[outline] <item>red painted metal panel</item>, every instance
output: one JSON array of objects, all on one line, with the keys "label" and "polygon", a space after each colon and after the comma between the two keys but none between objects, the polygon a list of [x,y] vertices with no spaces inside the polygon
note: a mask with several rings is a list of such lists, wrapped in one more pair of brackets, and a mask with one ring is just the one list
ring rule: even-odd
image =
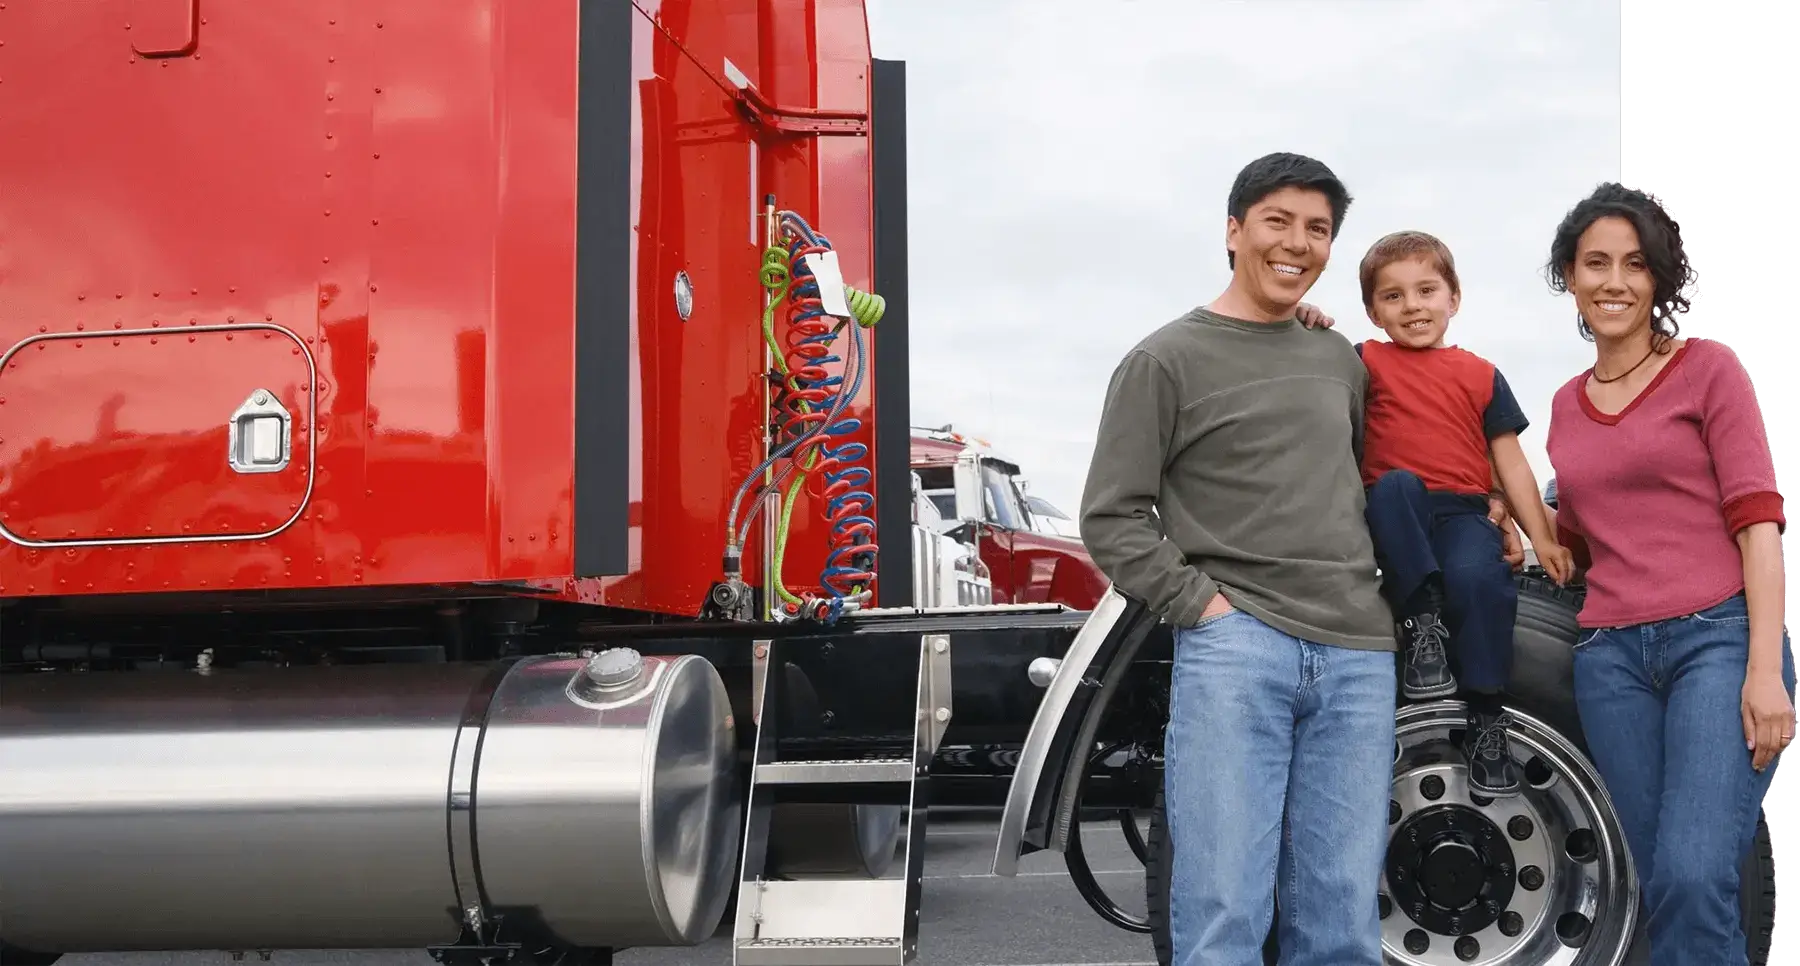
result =
[{"label": "red painted metal panel", "polygon": [[[0,252],[0,348],[36,334],[271,322],[309,342],[317,337],[319,213],[323,137],[319,122],[328,64],[318,52],[326,23],[304,4],[244,6],[201,27],[215,43],[187,57],[144,60],[129,50],[120,4],[11,4],[1,13],[0,114],[8,119],[5,146],[0,149]],[[191,344],[173,335],[162,343],[34,351],[49,367],[25,379],[78,380],[89,385],[54,414],[15,418],[0,445],[0,505],[31,493],[33,475],[19,474],[20,448],[31,446],[41,467],[79,464],[81,477],[117,482],[91,497],[88,520],[61,528],[104,532],[131,517],[153,527],[208,521],[230,497],[194,496],[193,482],[218,478],[225,448],[216,433],[258,380],[270,377],[293,409],[289,389],[308,388],[290,367],[292,345],[273,349],[281,359],[263,359],[261,347],[216,352],[217,338]],[[300,520],[269,541],[43,551],[7,543],[0,547],[0,594],[311,585],[325,581],[315,549],[317,503]],[[125,396],[114,425],[131,427],[122,439],[95,441],[107,383],[120,385]],[[300,459],[254,484],[292,494],[314,467]],[[333,391],[331,353],[313,344],[328,399]],[[132,511],[120,500],[165,500],[165,509]],[[318,496],[341,484],[321,465]],[[256,346],[264,333],[247,331],[238,339]]]},{"label": "red painted metal panel", "polygon": [[[788,135],[745,120],[726,72],[726,60],[782,108],[832,107],[867,112],[869,47],[861,3],[733,0],[724,4],[638,0],[650,30],[638,40],[653,51],[641,80],[636,122],[642,145],[639,193],[636,340],[643,426],[641,498],[633,497],[641,572],[567,591],[576,597],[627,607],[691,614],[720,572],[731,495],[763,458],[765,361],[761,331],[762,292],[756,276],[763,242],[758,212],[762,195],[773,192],[779,206],[796,210],[832,239],[850,284],[868,289],[872,246],[868,144],[865,137],[827,138],[843,146],[826,148],[817,137]],[[816,591],[831,536],[817,482],[802,495],[790,532],[784,578],[797,592]],[[764,527],[759,519],[745,552],[745,580],[761,586]],[[671,287],[679,270],[693,281],[694,309],[687,322],[679,319]],[[869,378],[848,414],[863,421],[860,439],[871,443],[873,381]],[[820,74],[813,66],[824,48],[842,63]],[[841,182],[829,193],[821,191],[821,180]]]},{"label": "red painted metal panel", "polygon": [[[724,66],[728,59],[771,105],[868,110],[868,43],[860,2],[638,0],[632,30],[631,198],[630,283],[629,440],[618,451],[630,467],[627,573],[574,580],[577,201],[584,187],[578,128],[581,0],[521,6],[478,0],[433,4],[270,1],[203,7],[196,22],[189,55],[146,60],[120,44],[119,6],[15,4],[0,12],[0,113],[9,119],[0,175],[0,351],[36,334],[273,322],[296,333],[317,365],[317,391],[293,376],[294,359],[201,350],[130,393],[128,412],[152,408],[128,442],[93,435],[104,395],[88,388],[69,412],[44,410],[46,380],[77,377],[96,386],[143,375],[146,348],[115,351],[115,367],[63,347],[21,354],[88,360],[20,373],[30,404],[0,418],[0,502],[40,499],[39,525],[94,532],[140,520],[120,500],[169,479],[214,480],[223,464],[222,421],[266,369],[285,404],[315,406],[316,458],[207,497],[222,506],[237,491],[260,493],[226,522],[239,528],[270,514],[311,473],[311,499],[293,525],[268,539],[230,543],[50,550],[0,543],[0,594],[435,584],[532,580],[568,598],[671,613],[693,613],[719,572],[730,494],[763,457],[764,393],[755,204],[768,191],[832,238],[850,284],[868,288],[871,255],[868,139],[785,134],[745,117]],[[786,571],[796,590],[815,586],[830,537],[816,487],[796,512]],[[17,467],[27,441],[39,467],[79,465],[90,479],[130,479],[113,494],[39,496]],[[198,498],[157,507],[151,528],[219,512]],[[143,0],[175,42],[187,0]],[[874,388],[869,378],[851,410],[871,442]],[[673,292],[678,271],[693,282],[693,314],[682,319]],[[759,581],[760,540],[751,541],[745,579]]]},{"label": "red painted metal panel", "polygon": [[[755,276],[759,249],[751,244],[750,127],[735,110],[733,99],[703,64],[704,51],[683,52],[664,32],[645,25],[651,69],[639,83],[638,122],[642,132],[642,182],[637,221],[637,371],[642,424],[641,577],[610,582],[602,599],[617,606],[680,612],[696,611],[711,583],[719,579],[726,534],[725,519],[733,490],[760,458],[761,412],[760,290]],[[681,271],[692,281],[692,315],[680,318],[674,287]],[[693,7],[666,2],[660,11],[665,24],[681,28],[694,17]]]}]

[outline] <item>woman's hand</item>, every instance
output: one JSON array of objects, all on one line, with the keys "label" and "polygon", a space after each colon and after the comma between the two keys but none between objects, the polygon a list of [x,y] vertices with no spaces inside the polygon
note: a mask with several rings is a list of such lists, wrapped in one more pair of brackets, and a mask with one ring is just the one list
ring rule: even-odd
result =
[{"label": "woman's hand", "polygon": [[1305,328],[1332,328],[1336,321],[1317,307],[1308,303],[1302,302],[1296,308],[1296,318]]},{"label": "woman's hand", "polygon": [[1748,618],[1749,655],[1741,705],[1742,722],[1755,769],[1762,771],[1791,741],[1795,732],[1795,713],[1784,683],[1785,648],[1784,593],[1785,580],[1779,524],[1765,520],[1739,530],[1737,540],[1742,555]]},{"label": "woman's hand", "polygon": [[1759,772],[1765,769],[1793,738],[1795,726],[1795,712],[1778,669],[1765,670],[1753,668],[1748,672],[1742,692],[1741,713],[1747,744],[1753,755],[1753,767]]}]

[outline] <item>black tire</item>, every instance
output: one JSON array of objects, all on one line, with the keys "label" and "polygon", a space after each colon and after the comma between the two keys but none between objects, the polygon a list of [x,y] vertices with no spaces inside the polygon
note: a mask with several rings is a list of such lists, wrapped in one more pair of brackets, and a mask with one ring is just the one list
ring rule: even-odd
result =
[{"label": "black tire", "polygon": [[1170,852],[1167,843],[1166,810],[1163,790],[1159,788],[1155,796],[1146,838],[1147,854],[1145,861],[1145,886],[1147,917],[1152,924],[1151,937],[1157,963],[1167,966],[1172,962],[1172,944],[1169,933],[1170,912],[1169,901],[1172,874],[1168,859]]},{"label": "black tire", "polygon": [[[1583,597],[1578,590],[1560,587],[1535,573],[1518,577],[1519,603],[1515,634],[1515,668],[1509,689],[1511,702],[1558,730],[1586,755],[1587,748],[1575,705],[1572,688],[1573,645],[1578,633],[1576,618]],[[1759,814],[1754,844],[1741,873],[1740,906],[1751,966],[1768,966],[1775,920],[1775,875],[1772,842],[1765,818]],[[1157,963],[1168,966],[1173,958],[1168,929],[1171,866],[1163,791],[1157,790],[1147,840],[1150,857],[1146,865],[1146,899]],[[1626,960],[1627,966],[1648,962],[1641,919],[1636,942]],[[1264,947],[1264,966],[1274,966],[1277,960],[1276,935],[1272,928]],[[1507,963],[1511,966],[1539,966],[1531,963]]]},{"label": "black tire", "polygon": [[60,954],[52,953],[37,953],[19,949],[0,942],[0,966],[51,966],[60,959]]},{"label": "black tire", "polygon": [[1767,966],[1771,955],[1773,933],[1776,920],[1776,887],[1775,864],[1771,837],[1764,817],[1760,813],[1751,855],[1745,864],[1740,899],[1750,963],[1754,966]]},{"label": "black tire", "polygon": [[1587,749],[1575,704],[1572,681],[1573,646],[1579,635],[1577,617],[1584,595],[1577,589],[1560,587],[1548,579],[1529,574],[1517,578],[1518,597],[1514,641],[1514,666],[1508,688],[1508,701],[1549,725],[1571,741],[1586,755]]}]

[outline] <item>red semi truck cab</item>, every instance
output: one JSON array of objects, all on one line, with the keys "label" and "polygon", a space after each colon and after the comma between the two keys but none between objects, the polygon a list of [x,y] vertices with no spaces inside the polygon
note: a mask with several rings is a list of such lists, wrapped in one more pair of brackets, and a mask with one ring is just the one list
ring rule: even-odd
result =
[{"label": "red semi truck cab", "polygon": [[1045,501],[1028,498],[1020,466],[994,449],[987,441],[950,430],[914,427],[911,440],[911,463],[922,493],[936,507],[946,531],[966,543],[975,545],[991,579],[993,603],[1060,603],[1077,610],[1092,610],[1106,590],[1107,582],[1074,532],[1073,522]]}]

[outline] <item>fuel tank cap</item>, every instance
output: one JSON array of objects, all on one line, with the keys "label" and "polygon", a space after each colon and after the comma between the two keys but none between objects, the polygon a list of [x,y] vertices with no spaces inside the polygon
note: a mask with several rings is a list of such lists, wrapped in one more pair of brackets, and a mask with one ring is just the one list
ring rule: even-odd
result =
[{"label": "fuel tank cap", "polygon": [[600,652],[588,660],[584,673],[591,685],[604,690],[613,690],[630,684],[642,675],[644,664],[643,656],[634,649],[626,647],[616,647]]}]

